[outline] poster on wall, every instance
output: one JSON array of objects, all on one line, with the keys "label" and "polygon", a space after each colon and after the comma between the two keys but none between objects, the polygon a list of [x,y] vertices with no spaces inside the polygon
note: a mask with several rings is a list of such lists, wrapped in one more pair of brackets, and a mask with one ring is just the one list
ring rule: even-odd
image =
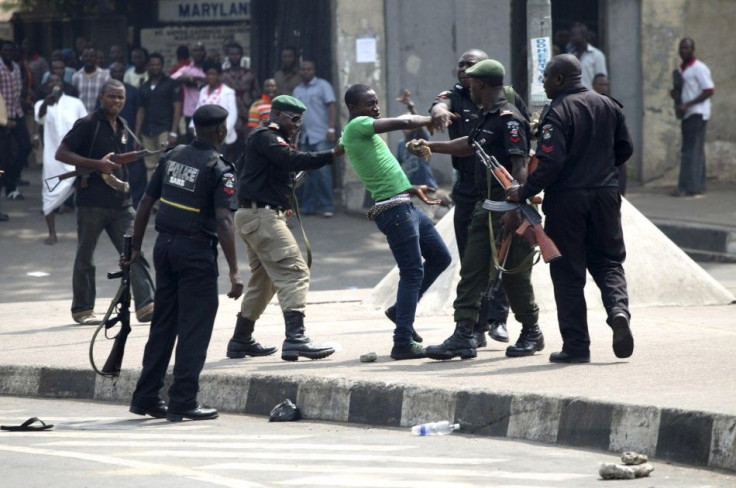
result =
[{"label": "poster on wall", "polygon": [[186,45],[190,47],[197,42],[202,42],[207,52],[214,49],[220,52],[222,58],[224,61],[224,45],[229,42],[234,41],[242,45],[246,56],[250,53],[250,42],[249,23],[234,23],[215,26],[174,26],[141,30],[141,43],[150,53],[157,52],[164,56],[166,73],[176,62],[176,50],[179,45]]},{"label": "poster on wall", "polygon": [[547,103],[548,99],[543,88],[544,71],[547,63],[551,58],[551,41],[549,37],[544,37],[540,38],[531,38],[531,44],[530,53],[532,64],[532,77],[530,87],[530,104],[536,106],[540,107]]}]

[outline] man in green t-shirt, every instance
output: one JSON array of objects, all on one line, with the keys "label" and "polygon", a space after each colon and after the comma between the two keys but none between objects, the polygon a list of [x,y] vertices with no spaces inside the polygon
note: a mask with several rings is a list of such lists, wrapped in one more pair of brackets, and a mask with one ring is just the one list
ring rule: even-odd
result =
[{"label": "man in green t-shirt", "polygon": [[395,118],[380,119],[380,110],[375,91],[365,85],[357,84],[350,87],[345,94],[345,103],[349,111],[350,118],[339,144],[345,151],[354,170],[376,202],[369,212],[369,217],[385,235],[399,269],[399,280],[396,304],[387,310],[386,314],[396,325],[393,337],[394,345],[390,355],[395,360],[425,358],[425,353],[414,330],[414,321],[417,302],[434,281],[450,264],[451,256],[444,242],[431,221],[424,213],[414,208],[411,202],[411,194],[419,197],[424,203],[432,205],[440,204],[439,200],[427,197],[425,193],[435,191],[425,185],[412,186],[386,144],[377,134],[386,132],[430,126],[432,122],[429,116],[408,115]]}]

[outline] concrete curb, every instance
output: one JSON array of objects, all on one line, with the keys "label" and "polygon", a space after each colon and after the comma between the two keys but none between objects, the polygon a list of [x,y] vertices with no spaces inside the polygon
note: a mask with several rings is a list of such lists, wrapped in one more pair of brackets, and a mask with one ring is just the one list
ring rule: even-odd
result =
[{"label": "concrete curb", "polygon": [[[607,450],[619,453],[630,449],[663,460],[691,465],[736,471],[736,417],[705,412],[599,402],[578,398],[535,395],[484,390],[472,391],[426,388],[413,385],[372,381],[356,381],[299,376],[251,375],[229,375],[204,373],[201,378],[200,402],[227,412],[267,415],[276,404],[287,398],[294,400],[306,419],[344,422],[392,427],[405,427],[432,420],[451,419],[461,424],[461,432],[474,435],[505,437],[575,447]],[[140,371],[125,371],[118,379],[103,378],[86,369],[70,369],[18,366],[0,366],[0,395],[94,400],[128,404]]]},{"label": "concrete curb", "polygon": [[694,259],[721,262],[736,262],[736,229],[732,227],[720,226],[712,224],[704,224],[652,218],[652,221],[661,231],[684,251]]}]

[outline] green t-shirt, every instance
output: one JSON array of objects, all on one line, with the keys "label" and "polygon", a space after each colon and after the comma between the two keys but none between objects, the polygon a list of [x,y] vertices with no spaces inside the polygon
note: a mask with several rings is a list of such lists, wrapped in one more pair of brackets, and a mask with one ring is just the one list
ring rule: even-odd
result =
[{"label": "green t-shirt", "polygon": [[375,119],[367,116],[360,116],[351,120],[344,129],[340,144],[345,150],[351,165],[375,201],[381,201],[408,190],[412,186],[398,162],[382,139],[375,134],[373,124]]}]

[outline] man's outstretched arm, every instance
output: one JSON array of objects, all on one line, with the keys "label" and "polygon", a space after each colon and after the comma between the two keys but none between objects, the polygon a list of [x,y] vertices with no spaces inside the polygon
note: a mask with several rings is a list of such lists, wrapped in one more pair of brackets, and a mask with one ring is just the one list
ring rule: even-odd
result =
[{"label": "man's outstretched arm", "polygon": [[431,127],[432,121],[430,116],[411,115],[407,114],[394,118],[386,118],[376,119],[373,125],[374,131],[376,134],[402,130],[409,130],[421,127]]}]

